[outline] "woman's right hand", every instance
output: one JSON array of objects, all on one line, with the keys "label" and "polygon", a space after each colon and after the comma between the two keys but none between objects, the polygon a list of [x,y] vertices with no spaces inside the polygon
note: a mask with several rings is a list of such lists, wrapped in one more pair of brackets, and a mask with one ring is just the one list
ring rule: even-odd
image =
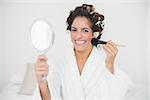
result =
[{"label": "woman's right hand", "polygon": [[48,69],[49,71],[48,67],[47,58],[45,55],[39,55],[36,62],[35,66],[35,70],[38,83],[41,83],[42,82],[44,77],[47,77],[48,73]]}]

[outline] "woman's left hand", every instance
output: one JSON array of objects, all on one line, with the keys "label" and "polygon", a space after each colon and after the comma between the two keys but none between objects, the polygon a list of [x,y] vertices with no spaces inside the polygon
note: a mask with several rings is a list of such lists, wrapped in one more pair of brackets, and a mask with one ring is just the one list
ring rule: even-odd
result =
[{"label": "woman's left hand", "polygon": [[114,64],[115,58],[117,54],[118,51],[117,46],[117,45],[110,40],[110,41],[107,42],[107,44],[103,45],[104,50],[106,54],[106,57],[105,62],[106,66],[111,73],[114,74]]}]

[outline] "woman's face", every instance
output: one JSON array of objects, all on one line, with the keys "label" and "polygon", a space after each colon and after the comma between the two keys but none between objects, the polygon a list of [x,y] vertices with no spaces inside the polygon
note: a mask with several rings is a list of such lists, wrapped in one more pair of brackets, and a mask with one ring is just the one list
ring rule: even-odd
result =
[{"label": "woman's face", "polygon": [[81,16],[77,17],[76,17],[73,22],[71,26],[71,39],[74,46],[75,50],[81,52],[89,50],[91,50],[92,47],[91,40],[93,36],[92,33],[93,32],[91,28],[91,24],[89,20],[85,17],[79,17]]}]

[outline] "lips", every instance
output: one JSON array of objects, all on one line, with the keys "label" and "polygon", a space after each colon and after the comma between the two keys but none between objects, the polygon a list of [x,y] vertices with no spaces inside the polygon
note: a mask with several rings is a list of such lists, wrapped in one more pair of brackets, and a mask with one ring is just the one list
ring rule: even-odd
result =
[{"label": "lips", "polygon": [[84,40],[75,40],[75,43],[79,45],[85,44],[87,42]]}]

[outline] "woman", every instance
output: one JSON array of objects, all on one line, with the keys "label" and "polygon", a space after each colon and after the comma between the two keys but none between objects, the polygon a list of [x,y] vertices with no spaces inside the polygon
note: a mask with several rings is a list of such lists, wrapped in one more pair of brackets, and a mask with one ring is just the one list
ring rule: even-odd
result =
[{"label": "woman", "polygon": [[[42,100],[97,100],[125,100],[129,99],[129,94],[131,93],[131,89],[132,83],[128,77],[125,73],[121,71],[115,63],[115,58],[118,52],[116,44],[111,41],[106,42],[108,43],[103,45],[103,50],[97,49],[96,45],[92,45],[91,42],[92,38],[100,39],[102,33],[104,16],[94,11],[94,7],[92,5],[84,4],[82,6],[76,7],[76,9],[71,11],[69,16],[67,19],[67,28],[70,32],[71,39],[73,46],[67,46],[66,54],[63,60],[59,63],[55,64],[55,66],[50,66],[49,75],[48,74],[48,68],[47,59],[44,55],[40,55],[37,60],[36,67],[36,73],[39,84],[40,93]],[[44,75],[48,76],[47,80],[42,79]]]}]

